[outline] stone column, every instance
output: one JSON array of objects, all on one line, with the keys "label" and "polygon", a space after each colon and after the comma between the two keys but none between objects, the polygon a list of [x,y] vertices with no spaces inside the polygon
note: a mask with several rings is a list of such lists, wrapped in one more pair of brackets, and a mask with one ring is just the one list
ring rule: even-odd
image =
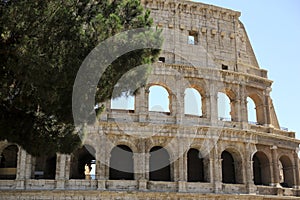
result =
[{"label": "stone column", "polygon": [[212,179],[214,184],[214,189],[215,193],[221,193],[222,189],[222,160],[220,156],[218,153],[216,146],[213,150],[214,153],[212,159],[212,163],[213,173],[211,177],[211,181]]},{"label": "stone column", "polygon": [[136,105],[139,105],[135,107],[139,107],[137,113],[139,113],[139,122],[146,122],[147,120],[147,115],[149,108],[148,109],[149,93],[149,88],[147,88],[147,89],[143,87],[144,88],[139,89],[139,93],[137,97],[136,98]]},{"label": "stone column", "polygon": [[210,115],[209,113],[211,123],[213,124],[217,124],[218,120],[218,107],[217,96],[218,92],[215,87],[214,83],[210,81],[210,99],[209,97],[210,101],[209,105]]},{"label": "stone column", "polygon": [[18,153],[17,164],[16,184],[16,189],[26,189],[26,179],[30,179],[31,178],[32,166],[32,156],[29,154],[23,149],[19,147]]},{"label": "stone column", "polygon": [[247,97],[245,93],[246,91],[246,89],[244,85],[240,85],[240,99],[239,104],[240,102],[240,107],[239,111],[240,113],[240,117],[239,121],[243,122],[247,124],[248,124],[248,114],[247,101]]},{"label": "stone column", "polygon": [[145,179],[148,180],[149,180],[150,165],[150,153],[145,153],[145,174],[144,172],[145,176]]},{"label": "stone column", "polygon": [[251,155],[253,154],[257,151],[256,148],[255,144],[251,144],[247,143],[245,146],[246,157],[245,164],[245,169],[244,167],[245,175],[245,180],[244,178],[247,188],[249,194],[256,194],[256,187],[254,183],[253,165],[253,160],[252,162]]},{"label": "stone column", "polygon": [[145,140],[141,138],[137,140],[138,146],[137,152],[134,152],[134,164],[135,180],[137,180],[138,185],[138,189],[143,191],[147,190],[147,172],[148,174],[147,167],[147,157],[149,157],[149,154],[144,152],[146,152],[145,148],[146,146]]},{"label": "stone column", "polygon": [[241,101],[238,96],[237,99],[231,101],[232,106],[231,107],[232,110],[230,111],[232,118],[231,116],[232,120],[232,121],[237,122],[238,122],[242,121],[241,110],[240,112],[241,108]]},{"label": "stone column", "polygon": [[137,180],[138,185],[138,189],[143,191],[147,190],[147,180],[146,175],[147,177],[146,163],[146,159],[147,155],[144,153],[135,153],[134,156],[134,169],[135,173],[134,176],[135,180]]},{"label": "stone column", "polygon": [[265,98],[263,103],[265,108],[264,109],[264,121],[265,123],[263,124],[270,125],[271,125],[271,118],[269,100],[270,96],[271,88],[267,88],[264,93],[265,93]]},{"label": "stone column", "polygon": [[294,156],[293,154],[294,158],[294,164],[295,162],[294,167],[294,188],[296,189],[300,189],[300,184],[299,169],[299,162],[298,151],[295,151],[293,152]]},{"label": "stone column", "polygon": [[140,88],[139,88],[135,95],[135,112],[138,113],[144,112],[145,108],[145,89],[146,88],[142,87]]},{"label": "stone column", "polygon": [[174,93],[170,93],[169,96],[169,106],[170,114],[171,116],[175,116],[180,115],[180,107],[178,102],[176,102],[176,95]]},{"label": "stone column", "polygon": [[277,146],[274,146],[270,147],[272,155],[272,159],[273,177],[271,185],[275,187],[280,187],[280,185],[279,168],[278,157]]},{"label": "stone column", "polygon": [[134,180],[139,180],[144,178],[145,176],[143,172],[144,170],[144,166],[143,168],[144,162],[144,158],[140,155],[142,154],[136,153],[134,151],[133,155],[134,169]]},{"label": "stone column", "polygon": [[100,190],[105,190],[106,188],[106,181],[109,177],[108,178],[108,173],[109,169],[107,165],[108,164],[107,159],[107,151],[106,153],[107,146],[106,141],[107,139],[104,132],[99,132],[100,138],[99,151],[96,151],[96,157],[95,155],[96,161],[96,177],[98,182],[97,189]]},{"label": "stone column", "polygon": [[[177,179],[178,183],[178,191],[181,192],[186,192],[187,173],[187,153],[185,152],[187,149],[187,145],[190,143],[184,139],[179,137],[178,139],[177,137],[178,143],[178,153],[179,155],[177,160],[175,161],[178,163],[177,166],[178,175]],[[174,176],[174,181],[176,180]]]},{"label": "stone column", "polygon": [[207,159],[209,171],[208,173],[208,177],[207,179],[210,183],[214,183],[215,182],[214,171],[214,163],[215,161],[213,157],[212,159],[211,155],[208,161]]},{"label": "stone column", "polygon": [[206,94],[205,93],[202,97],[201,95],[202,100],[201,98],[202,104],[201,106],[202,110],[202,117],[205,118],[210,118],[210,96]]},{"label": "stone column", "polygon": [[[184,97],[185,95],[183,91],[183,93],[179,93],[178,91],[178,96],[173,95],[173,104],[176,103],[176,122],[177,124],[181,124],[184,116],[185,115],[184,108]],[[175,99],[177,99],[177,102],[174,102]]]},{"label": "stone column", "polygon": [[70,164],[71,156],[69,155],[57,153],[56,168],[56,173],[55,177],[56,185],[56,189],[63,189],[65,188],[65,184],[66,180],[69,180],[70,168]]},{"label": "stone column", "polygon": [[248,119],[248,115],[247,98],[246,96],[243,96],[240,102],[241,106],[241,111],[240,109],[241,115],[242,130],[243,129],[248,129],[249,125]]}]

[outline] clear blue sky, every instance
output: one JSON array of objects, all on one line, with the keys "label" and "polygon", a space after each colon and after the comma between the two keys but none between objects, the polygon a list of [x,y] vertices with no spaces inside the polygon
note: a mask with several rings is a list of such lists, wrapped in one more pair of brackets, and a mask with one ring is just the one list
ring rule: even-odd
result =
[{"label": "clear blue sky", "polygon": [[240,20],[242,21],[246,29],[258,61],[261,68],[268,70],[268,78],[274,81],[271,94],[279,122],[281,126],[289,128],[289,130],[295,131],[299,140],[300,138],[300,104],[300,77],[300,0],[223,0],[197,0],[197,1],[227,8],[241,12]]}]

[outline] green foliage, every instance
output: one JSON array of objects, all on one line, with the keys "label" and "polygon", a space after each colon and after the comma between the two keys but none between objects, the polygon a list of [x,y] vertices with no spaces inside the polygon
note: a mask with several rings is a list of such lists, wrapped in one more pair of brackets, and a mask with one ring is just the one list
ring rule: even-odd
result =
[{"label": "green foliage", "polygon": [[[56,0],[43,1],[21,0],[0,0],[0,136],[0,140],[5,140],[19,144],[32,155],[49,154],[56,152],[70,153],[80,145],[81,141],[74,129],[72,114],[72,94],[73,84],[78,70],[83,60],[98,43],[121,31],[137,28],[150,27],[152,23],[149,11],[144,11],[138,0],[80,0],[66,0],[62,1]],[[154,61],[160,51],[153,49],[143,49],[134,51],[122,56],[109,66],[100,80],[96,97],[96,102],[101,102],[111,98],[114,87],[120,77],[134,67],[146,63]],[[150,36],[161,43],[159,32]],[[130,89],[125,87],[121,90]]]}]

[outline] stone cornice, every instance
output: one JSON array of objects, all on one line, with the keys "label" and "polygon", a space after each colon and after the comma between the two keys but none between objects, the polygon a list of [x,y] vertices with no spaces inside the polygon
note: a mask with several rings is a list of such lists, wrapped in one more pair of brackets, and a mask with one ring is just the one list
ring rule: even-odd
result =
[{"label": "stone cornice", "polygon": [[221,19],[228,20],[237,19],[240,17],[241,13],[237,11],[232,10],[216,6],[197,2],[182,0],[165,0],[167,1],[161,0],[141,0],[142,4],[146,6],[146,8],[147,8],[155,10],[165,10],[172,11],[176,13],[184,13],[197,15],[201,15],[207,17],[219,18]]},{"label": "stone cornice", "polygon": [[[179,71],[183,76],[187,76],[191,78],[204,78],[204,79],[208,78],[211,80],[220,80],[220,75],[226,76],[226,78],[225,83],[227,79],[228,83],[244,84],[251,85],[252,82],[254,87],[258,87],[258,86],[262,89],[269,87],[272,85],[273,81],[263,77],[251,74],[247,74],[247,73],[223,70],[216,69],[204,67],[190,66],[177,64],[157,63],[161,67],[166,67],[166,68],[170,67]],[[205,76],[209,75],[209,77]],[[161,70],[158,71],[161,72]]]},{"label": "stone cornice", "polygon": [[[258,130],[242,129],[232,128],[221,126],[212,126],[202,125],[191,127],[187,125],[183,124],[170,124],[158,127],[157,124],[154,124],[146,126],[140,125],[140,122],[134,122],[129,126],[121,126],[127,122],[116,122],[111,121],[109,122],[99,121],[99,128],[103,130],[106,134],[110,134],[123,135],[124,133],[120,131],[120,127],[126,132],[131,133],[135,137],[144,132],[144,136],[148,135],[147,132],[152,136],[153,131],[157,134],[153,137],[179,137],[178,133],[180,132],[180,137],[185,137],[189,138],[192,134],[194,138],[205,139],[209,135],[210,139],[214,138],[222,140],[226,140],[233,141],[233,138],[236,138],[238,142],[262,143],[271,144],[277,141],[280,147],[280,142],[286,142],[291,143],[300,144],[300,140],[296,139],[296,138],[285,135],[294,132],[276,131],[273,133],[262,132],[265,130],[264,129]],[[156,129],[159,129],[160,133],[156,133]],[[285,147],[290,146],[288,145],[282,145]],[[195,135],[195,130],[198,132]],[[290,144],[291,149],[293,147]],[[264,140],[265,142],[260,141]]]}]

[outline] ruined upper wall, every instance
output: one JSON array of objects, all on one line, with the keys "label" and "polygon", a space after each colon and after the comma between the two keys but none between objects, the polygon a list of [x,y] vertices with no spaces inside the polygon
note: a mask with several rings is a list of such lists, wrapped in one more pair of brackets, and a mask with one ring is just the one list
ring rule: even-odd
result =
[{"label": "ruined upper wall", "polygon": [[[162,55],[167,63],[184,64],[191,64],[203,67],[222,69],[222,66],[228,66],[228,70],[242,72],[267,78],[266,71],[260,69],[245,29],[243,25],[239,20],[240,12],[211,5],[196,2],[180,0],[169,1],[155,0],[142,0],[142,3],[146,8],[151,10],[151,14],[156,25],[163,28],[168,29],[167,34],[164,34],[164,44],[163,48],[170,52],[163,52]],[[189,44],[189,35],[195,37],[194,45]],[[171,35],[170,30],[174,32]]]}]

